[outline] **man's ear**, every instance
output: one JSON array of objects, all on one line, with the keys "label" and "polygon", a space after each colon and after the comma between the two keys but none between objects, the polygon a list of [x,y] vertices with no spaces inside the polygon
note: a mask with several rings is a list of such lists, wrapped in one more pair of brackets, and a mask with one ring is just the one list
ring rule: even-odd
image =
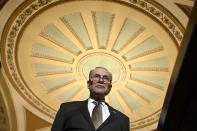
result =
[{"label": "man's ear", "polygon": [[91,84],[92,86],[92,81],[90,80],[88,80],[87,83],[88,89]]},{"label": "man's ear", "polygon": [[109,87],[112,88],[112,83],[110,83]]}]

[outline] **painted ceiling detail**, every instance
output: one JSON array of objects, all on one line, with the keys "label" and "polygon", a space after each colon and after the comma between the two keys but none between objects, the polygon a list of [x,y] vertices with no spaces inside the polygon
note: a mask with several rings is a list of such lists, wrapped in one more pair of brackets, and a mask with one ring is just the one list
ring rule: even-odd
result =
[{"label": "painted ceiling detail", "polygon": [[73,43],[60,31],[59,30],[56,26],[55,28],[55,25],[51,24],[52,25],[48,25],[41,34],[42,37],[43,35],[43,37],[52,41],[56,44],[62,47],[75,54],[76,55],[80,54],[80,52],[78,48],[76,47],[74,43]]},{"label": "painted ceiling detail", "polygon": [[131,129],[143,127],[157,122],[163,102],[173,67],[183,34],[183,30],[179,23],[173,19],[156,4],[149,3],[145,0],[137,1],[132,0],[124,1],[80,1],[54,1],[48,0],[42,1],[24,2],[24,9],[14,13],[8,24],[12,26],[5,27],[8,31],[3,36],[2,56],[3,66],[9,78],[13,85],[22,96],[40,111],[53,118],[54,118],[59,106],[62,102],[88,99],[89,93],[87,86],[88,74],[90,70],[98,66],[103,66],[113,73],[113,88],[106,100],[110,105],[124,113],[130,117]]},{"label": "painted ceiling detail", "polygon": [[144,30],[144,27],[143,27],[139,24],[129,19],[126,19],[122,28],[119,34],[119,36],[118,36],[113,48],[113,51],[118,52],[123,48],[129,43],[133,40],[131,39],[133,39]]},{"label": "painted ceiling detail", "polygon": [[159,51],[163,50],[163,47],[162,46],[155,36],[153,36],[149,37],[149,38],[145,40],[141,43],[132,49],[127,52],[123,57],[124,59],[129,60],[133,59],[146,55]]},{"label": "painted ceiling detail", "polygon": [[60,66],[47,64],[35,63],[33,64],[35,71],[36,75],[38,76],[43,75],[56,74],[61,73],[61,74],[69,72],[72,72],[72,68],[67,66]]},{"label": "painted ceiling detail", "polygon": [[107,44],[108,44],[108,40],[110,33],[111,28],[114,16],[113,14],[105,12],[93,11],[92,14],[94,22],[96,26],[95,28],[96,30],[97,37],[98,47],[101,48],[106,48]]},{"label": "painted ceiling detail", "polygon": [[166,78],[161,77],[157,76],[147,75],[136,74],[132,74],[131,77],[131,79],[144,83],[150,85],[154,87],[157,87],[161,89],[165,87],[166,81],[167,81]]},{"label": "painted ceiling detail", "polygon": [[137,100],[136,102],[136,99],[125,90],[123,89],[119,89],[118,91],[125,101],[129,107],[131,111],[136,110],[142,106]]},{"label": "painted ceiling detail", "polygon": [[32,56],[33,55],[35,57],[39,57],[48,59],[57,60],[65,62],[71,63],[73,62],[73,58],[64,54],[61,52],[54,50],[51,48],[49,48],[41,44],[34,44],[34,48]]},{"label": "painted ceiling detail", "polygon": [[150,103],[152,101],[156,98],[157,94],[155,94],[155,93],[148,90],[144,88],[142,88],[142,87],[130,82],[128,82],[126,86],[128,87],[126,88],[128,88],[136,93],[141,97],[146,100],[146,101]]},{"label": "painted ceiling detail", "polygon": [[65,76],[67,77],[62,77],[50,80],[44,81],[42,83],[43,85],[48,91],[53,90],[57,88],[61,87],[68,84],[69,83],[75,80],[74,76]]},{"label": "painted ceiling detail", "polygon": [[183,37],[183,31],[184,29],[177,28],[175,23],[168,17],[170,16],[165,15],[162,11],[158,9],[153,5],[150,4],[152,3],[149,3],[143,0],[129,0],[131,3],[142,9],[147,11],[148,13],[149,14],[155,16],[155,18],[161,22],[162,24],[163,22],[163,25],[167,27],[172,34],[178,42],[177,44],[180,46],[181,41]]},{"label": "painted ceiling detail", "polygon": [[116,109],[122,112],[123,112],[123,108],[120,103],[116,95],[120,95],[119,94],[115,94],[118,92],[114,92],[113,89],[109,95],[109,100],[112,106],[115,107],[116,107]]},{"label": "painted ceiling detail", "polygon": [[71,14],[62,18],[62,20],[66,25],[72,32],[83,45],[86,49],[90,49],[92,48],[92,44],[89,37],[88,33],[86,29],[86,27],[83,21],[82,17],[80,13],[75,13]]},{"label": "painted ceiling detail", "polygon": [[149,60],[136,63],[130,64],[130,69],[132,70],[136,70],[151,71],[168,71],[168,65],[169,67],[168,59],[166,58],[156,58],[158,59]]},{"label": "painted ceiling detail", "polygon": [[76,95],[79,90],[83,88],[81,85],[75,85],[73,86],[64,92],[57,96],[57,98],[63,102],[68,101],[75,95]]}]

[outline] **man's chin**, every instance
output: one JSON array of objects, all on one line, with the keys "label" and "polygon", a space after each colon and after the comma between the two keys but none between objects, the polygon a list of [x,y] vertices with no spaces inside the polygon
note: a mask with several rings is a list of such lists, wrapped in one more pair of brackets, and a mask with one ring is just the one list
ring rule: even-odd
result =
[{"label": "man's chin", "polygon": [[104,94],[106,92],[100,89],[98,89],[93,91],[95,95],[96,94]]},{"label": "man's chin", "polygon": [[106,91],[95,91],[95,93],[94,91],[95,95],[103,95],[101,96],[105,95],[104,96],[108,94]]}]

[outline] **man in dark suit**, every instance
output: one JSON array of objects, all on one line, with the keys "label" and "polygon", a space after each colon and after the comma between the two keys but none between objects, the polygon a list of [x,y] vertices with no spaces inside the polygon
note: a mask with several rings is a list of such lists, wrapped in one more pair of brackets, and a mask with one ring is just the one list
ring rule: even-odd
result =
[{"label": "man in dark suit", "polygon": [[90,98],[87,100],[83,101],[79,101],[69,102],[61,104],[59,111],[57,113],[56,117],[52,126],[51,131],[129,131],[129,119],[127,116],[113,108],[106,103],[105,102],[105,96],[110,92],[112,85],[112,75],[108,70],[103,67],[96,67],[95,69],[90,71],[89,76],[89,80],[87,81],[87,85],[90,92]]}]

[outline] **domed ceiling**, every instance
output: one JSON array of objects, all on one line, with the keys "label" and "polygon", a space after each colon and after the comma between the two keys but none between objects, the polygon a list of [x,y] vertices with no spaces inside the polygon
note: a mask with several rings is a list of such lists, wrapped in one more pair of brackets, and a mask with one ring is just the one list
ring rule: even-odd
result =
[{"label": "domed ceiling", "polygon": [[43,0],[33,1],[25,1],[9,19],[2,38],[2,60],[4,68],[8,78],[19,94],[41,112],[53,118],[62,102],[81,100],[87,99],[89,95],[87,85],[88,74],[90,70],[98,66],[102,66],[108,69],[113,74],[113,87],[111,93],[106,97],[106,101],[115,108],[126,114],[130,117],[130,125],[133,130],[142,127],[152,124],[158,121],[160,113],[174,64],[183,35],[184,27],[168,12],[159,4],[153,1],[139,0],[119,0],[115,1],[95,0],[73,0],[61,1]]}]

